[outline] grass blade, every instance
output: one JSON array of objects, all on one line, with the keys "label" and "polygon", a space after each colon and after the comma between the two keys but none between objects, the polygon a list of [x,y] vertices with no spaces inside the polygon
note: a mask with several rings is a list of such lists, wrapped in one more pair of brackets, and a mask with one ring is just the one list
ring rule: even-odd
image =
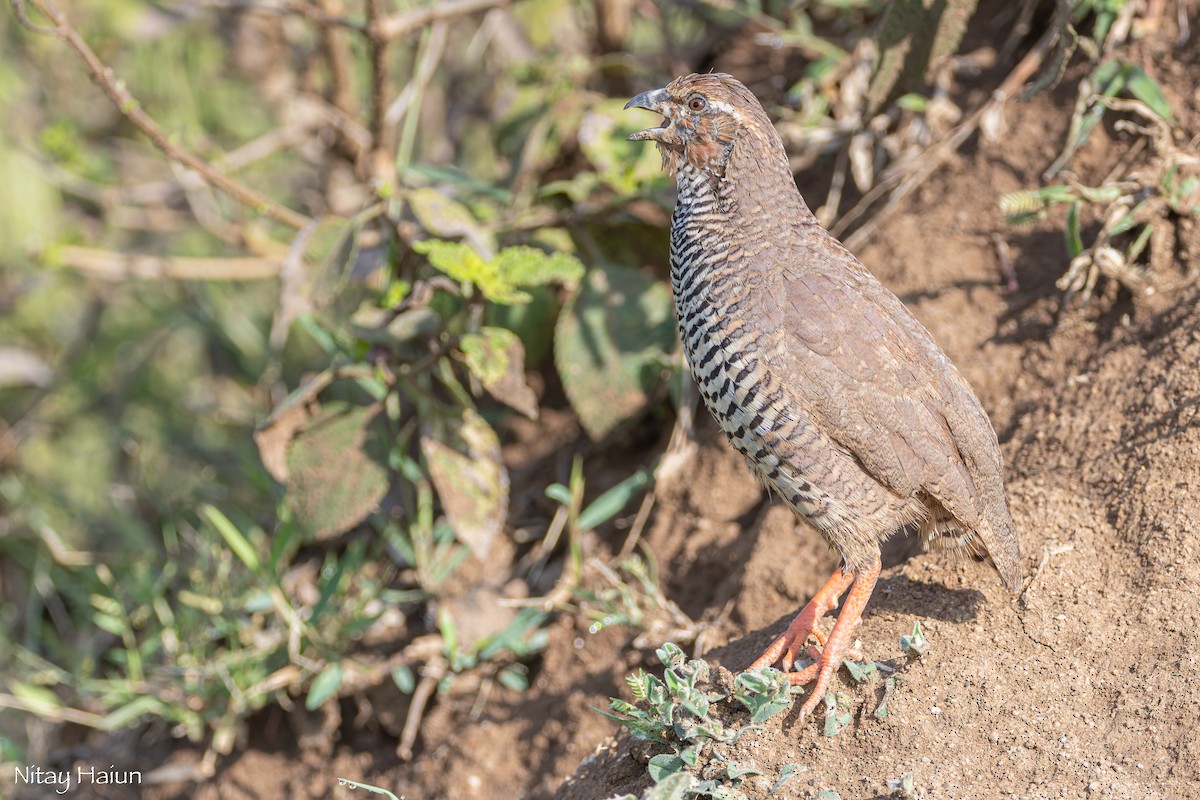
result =
[{"label": "grass blade", "polygon": [[219,510],[213,506],[205,504],[200,508],[203,514],[224,539],[230,548],[247,567],[253,572],[258,573],[261,568],[261,563],[255,549],[237,527]]}]

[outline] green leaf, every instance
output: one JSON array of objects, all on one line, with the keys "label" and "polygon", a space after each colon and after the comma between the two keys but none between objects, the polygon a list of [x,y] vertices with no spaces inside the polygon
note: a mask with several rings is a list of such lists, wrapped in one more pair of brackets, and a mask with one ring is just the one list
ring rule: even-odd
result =
[{"label": "green leaf", "polygon": [[656,649],[656,655],[662,664],[669,668],[676,667],[683,663],[686,657],[682,649],[677,645],[671,642],[666,642],[660,648]]},{"label": "green leaf", "polygon": [[1081,237],[1079,215],[1080,202],[1073,202],[1068,212],[1067,222],[1064,231],[1069,258],[1073,259],[1083,252],[1084,246]]},{"label": "green leaf", "polygon": [[529,303],[531,295],[518,287],[532,287],[555,283],[571,285],[583,274],[583,266],[573,256],[563,253],[548,254],[536,248],[524,246],[505,248],[495,259],[485,260],[475,249],[463,243],[429,240],[412,244],[415,251],[426,255],[432,266],[460,283],[472,285],[490,302],[509,305]]},{"label": "green leaf", "polygon": [[647,487],[653,479],[653,472],[644,468],[618,483],[599,496],[581,512],[578,523],[582,530],[591,530],[610,519],[628,505],[630,501]]},{"label": "green leaf", "polygon": [[464,237],[471,241],[494,245],[489,234],[480,227],[475,217],[468,208],[447,196],[444,191],[430,187],[423,187],[407,191],[406,196],[409,206],[421,227],[431,235],[440,238]]},{"label": "green leaf", "polygon": [[553,483],[546,487],[544,492],[547,497],[565,506],[571,506],[573,499],[570,489],[562,484],[558,483]]},{"label": "green leaf", "polygon": [[634,269],[610,266],[590,271],[560,317],[555,336],[556,365],[568,398],[586,432],[595,440],[602,439],[622,424],[642,412],[649,404],[652,392],[660,385],[668,354],[675,345],[675,329],[670,292],[665,285]]},{"label": "green leaf", "polygon": [[299,321],[323,347],[338,347],[328,332],[338,329],[368,295],[368,286],[382,264],[382,259],[369,259],[359,245],[359,235],[364,224],[377,212],[370,211],[349,219],[336,216],[322,217],[296,235],[281,268],[279,302],[276,324],[283,332],[289,329],[293,321]]},{"label": "green leaf", "polygon": [[668,776],[684,770],[685,764],[679,756],[674,754],[661,754],[651,758],[647,765],[647,769],[652,779],[658,783]]},{"label": "green leaf", "polygon": [[132,725],[145,715],[160,714],[164,711],[164,705],[158,697],[151,695],[142,695],[128,703],[117,708],[103,717],[99,727],[106,731],[113,731],[128,727]]},{"label": "green leaf", "polygon": [[493,397],[532,419],[536,419],[538,415],[537,397],[526,382],[524,368],[524,348],[518,336],[507,329],[484,326],[479,333],[466,334],[462,337],[459,347],[467,366],[483,386]]},{"label": "green leaf", "polygon": [[280,402],[268,417],[259,424],[253,435],[263,464],[267,471],[275,480],[285,484],[288,480],[287,453],[293,439],[309,422],[312,416],[310,408],[321,392],[333,383],[334,377],[332,370],[324,370],[309,378]]},{"label": "green leaf", "polygon": [[456,622],[447,608],[443,607],[438,610],[437,621],[438,628],[442,639],[445,654],[451,657],[459,651],[459,642]]},{"label": "green leaf", "polygon": [[118,637],[125,637],[131,633],[128,626],[123,618],[106,613],[98,612],[91,615],[90,620],[97,627]]},{"label": "green leaf", "polygon": [[497,681],[502,685],[514,691],[523,692],[528,689],[529,684],[527,675],[519,665],[508,665],[499,671],[497,675]]},{"label": "green leaf", "polygon": [[530,296],[504,280],[491,261],[487,261],[470,246],[462,243],[436,240],[413,242],[412,248],[417,252],[425,255],[433,267],[462,284],[475,287],[488,301],[505,304],[519,304],[529,302]]},{"label": "green leaf", "polygon": [[735,698],[750,711],[752,724],[760,723],[790,707],[792,701],[790,687],[786,675],[772,668],[767,668],[760,671],[743,673],[734,678]]},{"label": "green leaf", "polygon": [[843,665],[851,675],[854,680],[861,683],[870,679],[877,674],[877,669],[874,661],[868,661],[861,663],[848,660],[844,660]]},{"label": "green leaf", "polygon": [[524,288],[555,284],[571,287],[578,283],[585,273],[585,268],[575,256],[562,252],[547,253],[537,248],[526,246],[507,247],[500,252],[494,262],[495,268],[505,280],[517,286]]},{"label": "green leaf", "polygon": [[929,99],[920,94],[912,93],[908,93],[897,98],[894,103],[895,106],[903,110],[907,110],[919,113],[924,113],[927,108],[929,103]]},{"label": "green leaf", "polygon": [[254,548],[241,532],[221,511],[210,505],[206,504],[201,506],[201,512],[221,535],[235,555],[253,572],[258,573],[261,567],[261,562]]},{"label": "green leaf", "polygon": [[48,688],[18,681],[14,681],[8,686],[11,693],[26,703],[32,713],[41,716],[54,716],[62,707],[62,703],[54,692]]},{"label": "green leaf", "polygon": [[546,640],[542,626],[547,617],[546,613],[534,608],[524,608],[501,631],[481,639],[474,644],[480,660],[489,661],[506,652],[520,658],[534,654],[543,648]]},{"label": "green leaf", "polygon": [[919,620],[914,623],[914,628],[912,634],[900,637],[900,646],[903,652],[912,656],[922,656],[929,652],[929,642],[925,638]]},{"label": "green leaf", "polygon": [[1163,95],[1159,86],[1147,73],[1137,66],[1129,65],[1127,74],[1126,85],[1131,95],[1149,108],[1152,112],[1165,121],[1170,122],[1172,118],[1170,104]]},{"label": "green leaf", "polygon": [[825,720],[823,735],[827,737],[832,737],[838,734],[850,724],[853,718],[851,703],[851,697],[841,692],[835,694],[831,692],[824,697],[825,709]]},{"label": "green leaf", "polygon": [[1111,226],[1109,228],[1107,232],[1110,237],[1115,237],[1132,229],[1137,223],[1136,219],[1132,213],[1126,213]]},{"label": "green leaf", "polygon": [[440,417],[425,425],[420,438],[420,444],[433,483],[447,518],[457,537],[480,559],[486,557],[492,541],[502,528],[508,508],[509,492],[508,473],[501,459],[499,438],[489,424],[473,409],[463,409],[459,418]]},{"label": "green leaf", "polygon": [[389,483],[387,460],[389,442],[382,402],[361,406],[341,402],[333,402],[325,405],[293,439],[287,453],[287,488],[286,501],[298,525],[313,537],[321,539],[340,534],[360,523],[375,508],[386,493]]},{"label": "green leaf", "polygon": [[728,777],[732,780],[739,780],[749,775],[763,775],[762,771],[754,766],[737,762],[731,762],[726,769]]},{"label": "green leaf", "polygon": [[339,661],[328,664],[314,679],[305,702],[305,707],[309,710],[315,710],[336,694],[343,682],[344,676],[344,669],[343,664]]},{"label": "green leaf", "polygon": [[300,528],[293,519],[287,519],[281,523],[272,535],[268,566],[269,574],[274,575],[280,575],[283,571],[280,566],[281,562],[287,564],[283,561],[285,554],[289,553],[291,547],[296,540]]},{"label": "green leaf", "polygon": [[807,771],[807,768],[799,764],[794,763],[790,763],[783,766],[780,771],[780,776],[770,788],[768,793],[774,793],[780,789],[786,782],[797,774]]},{"label": "green leaf", "polygon": [[348,779],[342,778],[338,778],[339,785],[346,786],[355,789],[362,789],[372,793],[383,795],[394,800],[402,800],[393,793],[385,789],[372,785],[358,782]]},{"label": "green leaf", "polygon": [[642,800],[683,800],[687,792],[697,784],[696,778],[686,771],[680,771],[665,777],[651,789],[643,795]]},{"label": "green leaf", "polygon": [[407,665],[401,665],[392,670],[391,676],[396,686],[405,694],[411,694],[415,690],[416,682],[415,675],[411,667]]},{"label": "green leaf", "polygon": [[1142,254],[1151,237],[1154,225],[1150,224],[1145,225],[1127,251],[1126,257],[1127,263],[1131,264],[1137,260]]}]

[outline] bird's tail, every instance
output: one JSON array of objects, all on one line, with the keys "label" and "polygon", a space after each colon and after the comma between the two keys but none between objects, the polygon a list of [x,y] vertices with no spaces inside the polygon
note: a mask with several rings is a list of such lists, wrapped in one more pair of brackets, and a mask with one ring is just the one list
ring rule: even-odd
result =
[{"label": "bird's tail", "polygon": [[945,550],[986,561],[996,568],[1006,588],[1015,593],[1022,586],[1022,571],[1020,555],[1010,517],[1005,520],[1008,526],[1005,535],[997,535],[995,528],[986,520],[981,520],[974,529],[961,523],[947,511],[938,506],[920,526],[919,531],[927,546],[932,550]]}]

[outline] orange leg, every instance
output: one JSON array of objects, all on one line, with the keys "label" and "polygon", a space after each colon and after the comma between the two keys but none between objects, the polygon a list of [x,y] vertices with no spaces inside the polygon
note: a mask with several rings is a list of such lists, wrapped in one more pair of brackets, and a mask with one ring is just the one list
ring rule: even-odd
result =
[{"label": "orange leg", "polygon": [[824,637],[816,628],[817,620],[836,606],[840,597],[854,580],[854,575],[839,568],[794,619],[784,633],[773,642],[749,668],[753,670],[769,666],[780,660],[783,671],[789,672],[797,657],[804,649],[808,635],[814,635],[820,644],[824,644]]},{"label": "orange leg", "polygon": [[[856,573],[847,573],[840,568],[795,619],[784,634],[771,645],[764,654],[751,665],[751,669],[769,665],[783,657],[782,664],[792,685],[801,685],[815,680],[809,696],[800,711],[800,720],[810,714],[822,700],[832,677],[851,650],[850,645],[854,631],[861,622],[861,616],[879,576],[881,565],[878,559],[872,564]],[[796,656],[801,650],[817,619],[836,604],[837,598],[852,581],[853,585],[816,662],[797,672],[789,672]]]}]

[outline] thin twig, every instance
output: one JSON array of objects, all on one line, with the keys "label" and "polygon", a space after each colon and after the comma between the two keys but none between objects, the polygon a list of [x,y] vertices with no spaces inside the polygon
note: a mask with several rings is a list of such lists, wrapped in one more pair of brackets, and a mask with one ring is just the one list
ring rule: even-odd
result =
[{"label": "thin twig", "polygon": [[404,761],[411,761],[413,754],[413,747],[420,728],[420,724],[426,707],[441,678],[445,675],[446,667],[444,659],[439,658],[426,665],[422,672],[422,678],[414,692],[396,752],[398,757]]},{"label": "thin twig", "polygon": [[1001,272],[1005,279],[1008,292],[1016,292],[1019,288],[1018,278],[1014,266],[1009,247],[1006,240],[999,233],[993,232],[990,237],[996,251]]},{"label": "thin twig", "polygon": [[258,0],[202,0],[201,6],[208,8],[237,10],[252,13],[279,15],[289,15],[302,17],[324,27],[340,27],[365,32],[366,26],[363,22],[330,13],[326,10],[317,8],[310,4],[288,0],[275,4]]},{"label": "thin twig", "polygon": [[373,34],[390,41],[398,39],[438,21],[451,19],[509,5],[513,0],[447,0],[419,8],[386,16],[373,22],[369,26]]},{"label": "thin twig", "polygon": [[[208,162],[177,144],[143,109],[124,84],[96,54],[72,26],[66,17],[51,0],[30,0],[39,11],[56,24],[52,33],[67,42],[83,59],[92,78],[122,113],[167,157],[193,170],[210,183],[258,213],[299,230],[309,219],[302,214],[275,203],[260,193],[218,171]],[[24,12],[21,0],[11,0],[19,18]]]},{"label": "thin twig", "polygon": [[53,35],[57,34],[57,29],[38,25],[30,20],[27,15],[24,0],[12,0],[12,5],[16,16],[19,22],[30,31],[41,34]]},{"label": "thin twig", "polygon": [[310,132],[310,126],[296,125],[274,129],[229,151],[213,160],[213,166],[220,171],[235,172],[272,155],[279,150],[297,145],[303,141]]},{"label": "thin twig", "polygon": [[0,695],[0,708],[10,708],[33,714],[44,720],[55,722],[67,722],[101,730],[104,726],[104,717],[99,715],[71,708],[59,707],[49,707],[44,705],[32,703],[13,695],[4,693]]},{"label": "thin twig", "polygon": [[371,138],[371,149],[369,161],[370,175],[377,189],[396,186],[395,161],[386,124],[387,100],[389,93],[388,65],[387,54],[389,39],[379,34],[379,24],[384,18],[383,0],[367,0],[368,27],[367,40],[370,69],[370,109],[369,130]]},{"label": "thin twig", "polygon": [[632,554],[638,543],[648,521],[656,501],[655,491],[651,490],[645,495],[620,551],[615,560],[616,563],[621,563]]},{"label": "thin twig", "polygon": [[227,280],[240,281],[259,280],[277,277],[283,258],[266,257],[199,258],[140,255],[85,247],[67,246],[52,251],[55,262],[103,279],[114,280],[131,278],[154,279],[168,278],[180,280]]},{"label": "thin twig", "polygon": [[[330,101],[335,107],[348,116],[353,117],[358,116],[353,88],[351,58],[344,31],[340,26],[318,21],[321,32],[322,45],[329,65],[331,86]],[[342,0],[316,0],[324,16],[336,20],[344,15],[344,5]]]}]

